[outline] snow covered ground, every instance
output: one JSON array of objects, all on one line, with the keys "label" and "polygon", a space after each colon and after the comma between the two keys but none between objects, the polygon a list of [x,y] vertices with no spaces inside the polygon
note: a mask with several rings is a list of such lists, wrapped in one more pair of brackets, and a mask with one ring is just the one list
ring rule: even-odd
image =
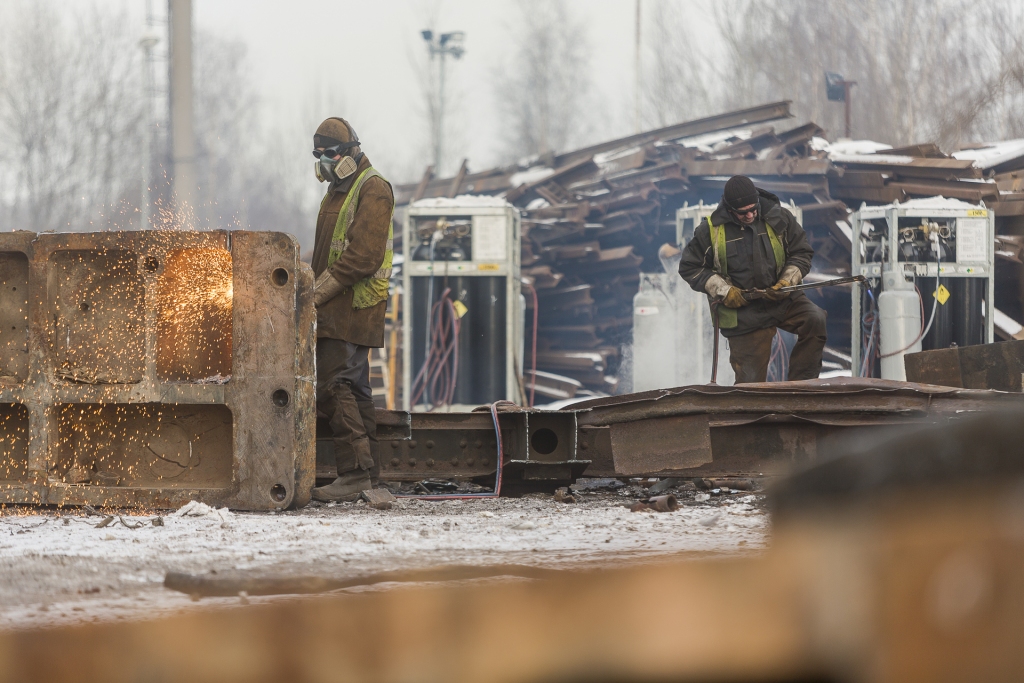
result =
[{"label": "snow covered ground", "polygon": [[[745,494],[716,497],[697,503],[693,489],[676,492],[683,506],[673,513],[631,512],[624,506],[640,498],[640,489],[584,493],[579,504],[560,503],[543,494],[514,499],[430,502],[404,499],[391,511],[372,510],[362,503],[312,507],[278,514],[218,512],[199,517],[163,515],[161,527],[153,524],[156,514],[114,517],[112,523],[98,527],[105,517],[85,515],[81,510],[61,511],[6,510],[0,518],[0,627],[21,628],[85,621],[150,617],[172,610],[197,608],[188,596],[162,588],[165,571],[255,576],[284,575],[350,577],[388,570],[456,564],[516,563],[552,567],[589,566],[682,553],[698,555],[755,551],[765,546],[768,524],[760,496]],[[238,598],[203,599],[199,605],[238,604]]]}]

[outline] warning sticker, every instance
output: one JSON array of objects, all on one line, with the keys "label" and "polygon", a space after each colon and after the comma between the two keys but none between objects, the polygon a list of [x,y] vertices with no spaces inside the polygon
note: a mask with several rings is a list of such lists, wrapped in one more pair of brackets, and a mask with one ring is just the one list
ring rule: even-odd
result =
[{"label": "warning sticker", "polygon": [[455,300],[452,305],[455,310],[457,317],[461,319],[468,311],[467,306],[460,300]]},{"label": "warning sticker", "polygon": [[945,286],[940,284],[939,288],[933,294],[933,295],[941,305],[944,305],[950,297],[950,292]]}]

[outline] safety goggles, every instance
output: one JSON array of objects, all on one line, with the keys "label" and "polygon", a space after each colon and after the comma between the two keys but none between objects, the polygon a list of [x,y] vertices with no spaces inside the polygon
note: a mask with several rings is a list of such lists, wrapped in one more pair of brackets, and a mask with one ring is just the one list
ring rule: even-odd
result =
[{"label": "safety goggles", "polygon": [[320,150],[316,149],[311,152],[316,159],[320,159],[322,156],[326,156],[331,159],[340,156],[343,152],[360,145],[359,141],[352,141],[354,142],[344,143]]},{"label": "safety goggles", "polygon": [[739,210],[730,208],[729,210],[732,214],[738,218],[743,218],[749,215],[753,215],[756,216],[759,210],[759,202],[750,207],[750,208]]}]

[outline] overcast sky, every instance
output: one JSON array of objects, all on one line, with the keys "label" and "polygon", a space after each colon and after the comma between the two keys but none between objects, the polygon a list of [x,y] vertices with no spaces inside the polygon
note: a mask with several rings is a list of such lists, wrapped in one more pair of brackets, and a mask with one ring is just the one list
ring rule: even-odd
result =
[{"label": "overcast sky", "polygon": [[[251,66],[270,124],[301,128],[312,125],[309,120],[335,114],[347,117],[361,136],[368,154],[395,177],[418,176],[429,157],[424,108],[415,64],[427,53],[420,31],[432,24],[439,31],[463,30],[466,34],[466,55],[449,70],[456,107],[457,134],[450,140],[452,152],[469,157],[471,167],[479,170],[497,164],[499,147],[492,81],[494,72],[510,59],[515,6],[512,1],[470,0],[330,0],[194,0],[195,27],[246,43]],[[597,132],[604,138],[633,133],[634,52],[635,0],[569,0],[571,11],[588,19],[594,81],[602,111]],[[692,17],[695,40],[711,26],[702,0],[643,0],[643,10],[650,12],[655,1],[677,2]],[[104,0],[115,5],[128,1],[134,13],[146,0]],[[164,12],[166,2],[150,0]]]},{"label": "overcast sky", "polygon": [[[453,111],[458,131],[451,141],[452,151],[470,159],[471,168],[480,169],[497,164],[500,147],[492,81],[495,73],[512,56],[511,31],[516,9],[511,1],[465,0],[320,1],[314,0],[194,0],[196,28],[246,42],[256,84],[273,124],[303,126],[316,108],[347,117],[366,144],[367,153],[393,165],[410,165],[412,159],[428,160],[423,96],[415,63],[425,60],[426,49],[420,30],[466,31],[466,54],[449,72],[455,90]],[[603,135],[630,134],[633,126],[635,0],[569,0],[573,13],[587,17],[593,58],[593,74],[603,115],[597,131]],[[700,25],[711,25],[702,15],[702,2],[680,0],[694,19],[694,39]],[[420,174],[419,164],[414,168],[393,168],[393,175]]]}]

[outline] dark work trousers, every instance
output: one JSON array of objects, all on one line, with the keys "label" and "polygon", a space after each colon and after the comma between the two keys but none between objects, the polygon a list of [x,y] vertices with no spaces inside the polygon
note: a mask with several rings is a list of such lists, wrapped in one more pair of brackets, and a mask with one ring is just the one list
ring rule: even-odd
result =
[{"label": "dark work trousers", "polygon": [[326,415],[333,435],[334,449],[339,476],[357,469],[367,470],[373,480],[379,475],[379,453],[376,435],[375,410],[369,378],[369,348],[334,339],[318,338],[316,350],[317,381],[316,390],[317,409]]},{"label": "dark work trousers", "polygon": [[[792,298],[783,320],[777,327],[798,336],[790,358],[788,379],[792,381],[818,378],[821,370],[822,354],[826,341],[826,312],[805,297]],[[769,327],[742,335],[730,337],[730,364],[735,372],[737,384],[765,382],[776,327]]]}]

